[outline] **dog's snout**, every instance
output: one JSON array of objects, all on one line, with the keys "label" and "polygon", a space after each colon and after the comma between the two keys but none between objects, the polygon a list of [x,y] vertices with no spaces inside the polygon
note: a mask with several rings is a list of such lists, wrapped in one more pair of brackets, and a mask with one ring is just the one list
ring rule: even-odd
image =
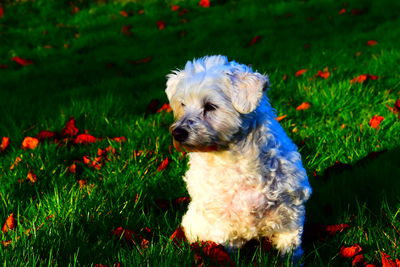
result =
[{"label": "dog's snout", "polygon": [[176,141],[181,142],[185,141],[188,137],[189,133],[188,131],[180,127],[173,129],[172,134],[173,136]]}]

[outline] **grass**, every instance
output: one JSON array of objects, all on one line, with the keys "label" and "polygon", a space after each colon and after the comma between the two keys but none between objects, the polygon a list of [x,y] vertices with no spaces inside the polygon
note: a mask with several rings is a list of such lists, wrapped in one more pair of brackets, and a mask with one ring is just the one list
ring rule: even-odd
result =
[{"label": "grass", "polygon": [[[285,1],[213,1],[210,8],[199,8],[196,1],[147,1],[94,3],[90,1],[35,1],[4,3],[4,15],[0,20],[0,126],[0,136],[10,137],[12,145],[0,154],[0,219],[5,220],[13,212],[19,225],[13,230],[2,234],[2,241],[12,241],[8,246],[0,246],[0,258],[4,266],[90,266],[101,264],[112,266],[118,262],[125,266],[189,266],[194,264],[194,253],[187,244],[177,248],[168,238],[179,225],[186,206],[159,200],[171,200],[188,195],[181,177],[187,168],[185,157],[170,148],[171,144],[168,128],[173,119],[171,113],[163,112],[154,114],[145,110],[152,99],[165,103],[165,76],[172,69],[181,67],[188,60],[210,54],[226,54],[230,59],[249,64],[261,72],[269,74],[272,86],[268,94],[279,116],[288,115],[281,122],[293,140],[299,145],[314,193],[307,205],[307,225],[304,240],[306,266],[351,266],[351,260],[339,256],[340,247],[360,243],[367,262],[381,264],[381,251],[400,259],[399,237],[400,225],[400,159],[399,118],[389,110],[400,97],[400,77],[398,66],[400,58],[398,4],[394,1]],[[60,146],[51,141],[42,141],[35,150],[21,150],[23,137],[36,135],[42,130],[60,131],[70,117],[75,117],[79,130],[104,139],[93,144]],[[238,266],[256,265],[289,266],[289,260],[281,260],[275,251],[268,252],[257,246],[252,250],[230,255]],[[98,147],[103,149],[111,145],[117,150],[99,170],[78,162],[78,172],[74,175],[67,170],[69,166],[86,155],[92,159],[96,157]],[[150,242],[145,249],[137,238],[135,245],[111,234],[118,226],[134,231]],[[351,227],[333,236],[322,234],[321,225],[348,223]],[[362,74],[378,75],[379,79],[351,85],[350,80]],[[369,126],[369,121],[375,114],[385,117],[377,130]],[[21,66],[9,59],[16,56],[34,61],[31,65]],[[190,10],[181,16],[170,8],[173,3]],[[327,80],[314,75],[326,66],[331,75]],[[35,183],[24,180],[30,170],[38,176]],[[169,165],[162,172],[156,169],[165,158],[169,158]],[[303,102],[311,102],[311,108],[301,111],[295,109]],[[119,144],[109,138],[125,135],[127,141]],[[132,25],[129,35],[121,33],[122,26]],[[165,30],[159,30],[155,24],[161,20],[166,23]],[[18,156],[23,159],[14,169],[9,169]],[[348,164],[341,167],[328,168],[337,161]],[[386,151],[373,158],[366,155],[377,151]],[[294,75],[300,68],[309,70],[300,76]],[[262,36],[254,45],[247,45],[256,36]],[[366,46],[367,40],[376,40],[378,45]],[[79,12],[71,14],[72,6],[79,6]],[[128,18],[120,15],[121,9],[129,13]],[[149,62],[136,62],[151,57]],[[79,180],[88,183],[80,187]],[[338,14],[344,8],[347,12]]]}]

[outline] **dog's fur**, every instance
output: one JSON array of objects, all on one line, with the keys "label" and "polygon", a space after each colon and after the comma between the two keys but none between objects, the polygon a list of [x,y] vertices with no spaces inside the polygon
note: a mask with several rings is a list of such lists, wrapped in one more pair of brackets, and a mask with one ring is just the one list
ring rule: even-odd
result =
[{"label": "dog's fur", "polygon": [[191,242],[210,240],[231,248],[238,248],[251,239],[263,237],[269,238],[273,244],[283,255],[292,250],[298,257],[301,253],[301,239],[305,214],[304,202],[310,197],[311,189],[296,146],[289,138],[275,119],[276,115],[263,91],[269,84],[268,77],[254,71],[249,67],[233,61],[229,62],[225,56],[210,56],[188,62],[183,70],[177,70],[168,76],[166,93],[177,121],[171,126],[175,147],[189,152],[189,168],[184,177],[191,200],[187,212],[183,218],[182,225],[187,238]]}]

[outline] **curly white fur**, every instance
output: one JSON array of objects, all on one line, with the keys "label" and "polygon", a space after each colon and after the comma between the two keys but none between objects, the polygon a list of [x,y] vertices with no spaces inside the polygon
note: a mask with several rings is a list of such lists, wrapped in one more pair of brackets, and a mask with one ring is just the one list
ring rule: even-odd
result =
[{"label": "curly white fur", "polygon": [[191,199],[187,212],[183,218],[182,225],[189,241],[210,240],[232,248],[238,248],[251,239],[267,236],[282,254],[294,250],[296,254],[301,254],[301,241],[305,212],[304,203],[310,197],[311,189],[296,146],[289,138],[276,120],[276,116],[263,90],[268,84],[268,77],[253,71],[250,67],[228,60],[223,56],[210,56],[188,62],[183,70],[177,70],[168,76],[166,92],[177,121],[170,127],[175,138],[174,143],[177,148],[189,151],[189,169],[184,176]]}]

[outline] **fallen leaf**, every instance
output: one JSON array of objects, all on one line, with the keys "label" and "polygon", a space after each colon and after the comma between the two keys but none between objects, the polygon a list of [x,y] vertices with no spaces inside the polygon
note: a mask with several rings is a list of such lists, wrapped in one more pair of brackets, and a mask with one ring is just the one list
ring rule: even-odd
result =
[{"label": "fallen leaf", "polygon": [[3,18],[4,16],[4,9],[1,5],[0,7],[0,18]]},{"label": "fallen leaf", "polygon": [[32,170],[29,170],[26,178],[28,180],[32,183],[36,183],[37,182],[37,178],[36,174],[34,174]]},{"label": "fallen leaf", "polygon": [[5,247],[9,246],[10,244],[11,246],[12,240],[8,240],[6,241],[1,241],[2,245]]},{"label": "fallen leaf", "polygon": [[206,8],[210,7],[210,0],[200,0],[198,4],[200,6],[204,8]]},{"label": "fallen leaf", "polygon": [[325,231],[330,235],[334,235],[339,232],[343,232],[346,229],[350,227],[350,225],[346,224],[337,224],[333,225],[328,225],[325,227]]},{"label": "fallen leaf", "polygon": [[382,267],[398,267],[398,265],[392,260],[391,260],[389,255],[383,252],[379,252],[381,253],[381,257]]},{"label": "fallen leaf", "polygon": [[10,141],[9,137],[2,137],[1,143],[0,146],[0,152],[5,151],[8,147],[10,143]]},{"label": "fallen leaf", "polygon": [[112,229],[112,234],[117,237],[120,238],[124,238],[127,243],[132,243],[136,244],[137,242],[135,241],[139,241],[140,246],[143,248],[148,248],[149,243],[148,239],[144,238],[142,235],[138,234],[134,231],[133,230],[125,229],[123,227],[119,227],[113,230]]},{"label": "fallen leaf", "polygon": [[121,142],[126,142],[127,140],[127,138],[123,136],[119,137],[117,137],[111,138],[112,141]]},{"label": "fallen leaf", "polygon": [[129,61],[129,63],[134,64],[142,64],[150,62],[152,59],[152,58],[150,55],[149,57],[143,58],[137,60],[133,60]]},{"label": "fallen leaf", "polygon": [[259,42],[262,38],[262,36],[258,35],[256,37],[255,35],[247,45],[248,46],[252,46]]},{"label": "fallen leaf", "polygon": [[287,115],[281,115],[283,116],[276,117],[275,120],[277,120],[279,122],[283,120],[283,119],[287,117]]},{"label": "fallen leaf", "polygon": [[178,5],[172,5],[171,8],[172,11],[178,11],[180,8],[180,6]]},{"label": "fallen leaf", "polygon": [[165,22],[160,20],[161,21],[157,21],[156,24],[158,29],[160,30],[164,30],[166,26]]},{"label": "fallen leaf", "polygon": [[119,13],[120,15],[124,17],[128,17],[129,15],[127,11],[121,10]]},{"label": "fallen leaf", "polygon": [[190,197],[180,197],[175,199],[171,202],[175,205],[179,205],[186,204],[190,203],[191,199]]},{"label": "fallen leaf", "polygon": [[168,157],[164,159],[159,166],[158,165],[157,171],[161,171],[165,169],[169,164],[169,160]]},{"label": "fallen leaf", "polygon": [[75,174],[77,171],[77,167],[76,163],[71,164],[68,168],[68,172],[71,173]]},{"label": "fallen leaf", "polygon": [[375,129],[379,127],[380,123],[384,120],[384,117],[382,116],[375,115],[370,119],[369,124],[372,128],[376,128]]},{"label": "fallen leaf", "polygon": [[12,57],[11,60],[22,66],[27,66],[33,64],[33,61],[31,60],[20,58],[22,57],[14,56],[16,57]]},{"label": "fallen leaf", "polygon": [[62,137],[73,137],[77,135],[79,131],[77,127],[76,126],[76,121],[72,116],[67,122],[64,128],[62,129],[61,134]]},{"label": "fallen leaf", "polygon": [[[400,117],[400,99],[397,99],[393,107],[391,107],[387,105],[387,107],[391,112],[395,114],[399,114],[399,119]],[[1,152],[1,148],[0,150]]]},{"label": "fallen leaf", "polygon": [[4,233],[8,232],[10,230],[14,230],[17,226],[17,224],[14,213],[11,213],[7,218],[4,224],[3,223],[2,232]]},{"label": "fallen leaf", "polygon": [[81,189],[85,187],[87,184],[87,180],[83,179],[81,179],[77,181],[79,185],[79,186]]},{"label": "fallen leaf", "polygon": [[169,238],[171,241],[177,245],[179,245],[184,242],[187,242],[187,239],[185,235],[184,231],[182,227],[178,227],[174,232]]},{"label": "fallen leaf", "polygon": [[8,65],[6,64],[0,64],[0,69],[7,69],[8,67]]},{"label": "fallen leaf", "polygon": [[44,131],[38,132],[40,133],[36,135],[36,138],[40,140],[38,141],[42,141],[46,139],[51,139],[56,137],[56,133],[51,131],[43,130]]},{"label": "fallen leaf", "polygon": [[295,74],[296,77],[303,75],[304,73],[308,71],[308,69],[302,69],[298,70]]},{"label": "fallen leaf", "polygon": [[319,77],[320,77],[324,79],[326,79],[330,76],[330,72],[328,70],[324,71],[322,71],[318,70],[317,74],[314,76]]},{"label": "fallen leaf", "polygon": [[303,102],[303,103],[296,107],[296,109],[297,111],[302,110],[306,110],[310,108],[311,106],[312,105],[308,102]]},{"label": "fallen leaf", "polygon": [[359,244],[355,244],[349,247],[346,247],[342,246],[340,250],[340,256],[346,258],[352,258],[362,251],[362,249],[360,245]]},{"label": "fallen leaf", "polygon": [[337,13],[340,15],[346,13],[346,9],[344,8],[342,9]]},{"label": "fallen leaf", "polygon": [[10,170],[12,170],[19,165],[19,164],[22,160],[22,158],[18,156],[18,158],[17,156],[14,162],[10,167]]},{"label": "fallen leaf", "polygon": [[190,11],[186,8],[183,8],[182,10],[181,8],[178,14],[180,16],[182,16],[189,12]]},{"label": "fallen leaf", "polygon": [[229,255],[226,251],[223,246],[216,243],[212,241],[203,241],[199,243],[191,243],[190,248],[194,251],[196,260],[201,262],[204,257],[208,258],[213,264],[217,264],[220,266],[235,266],[234,262],[232,260],[229,256]]},{"label": "fallen leaf", "polygon": [[77,144],[85,144],[94,143],[98,141],[99,140],[95,137],[89,134],[80,134],[75,138],[74,143]]},{"label": "fallen leaf", "polygon": [[34,149],[38,146],[39,142],[39,139],[38,139],[34,137],[25,137],[22,143],[22,148],[25,149]]},{"label": "fallen leaf", "polygon": [[284,74],[282,78],[283,82],[284,81],[288,80],[288,75],[286,74]]},{"label": "fallen leaf", "polygon": [[171,108],[170,104],[166,103],[167,104],[163,104],[157,111],[157,113],[159,113],[163,111],[168,112],[166,113],[172,112],[172,108]]},{"label": "fallen leaf", "polygon": [[369,46],[374,46],[378,44],[379,43],[375,40],[368,40],[366,44]]},{"label": "fallen leaf", "polygon": [[71,12],[69,13],[74,14],[75,14],[79,12],[80,10],[80,8],[76,6],[71,3]]},{"label": "fallen leaf", "polygon": [[358,254],[360,255],[356,255],[353,259],[352,262],[352,266],[354,266],[359,267],[364,266],[365,260],[365,258],[363,254]]},{"label": "fallen leaf", "polygon": [[142,9],[137,12],[140,16],[141,15],[145,14],[145,10]]},{"label": "fallen leaf", "polygon": [[123,25],[121,28],[121,33],[124,35],[128,36],[132,35],[131,29],[132,31],[132,25]]},{"label": "fallen leaf", "polygon": [[361,74],[363,75],[360,75],[350,80],[350,82],[351,84],[356,83],[363,83],[368,80],[377,80],[379,77],[375,75],[365,74]]}]

